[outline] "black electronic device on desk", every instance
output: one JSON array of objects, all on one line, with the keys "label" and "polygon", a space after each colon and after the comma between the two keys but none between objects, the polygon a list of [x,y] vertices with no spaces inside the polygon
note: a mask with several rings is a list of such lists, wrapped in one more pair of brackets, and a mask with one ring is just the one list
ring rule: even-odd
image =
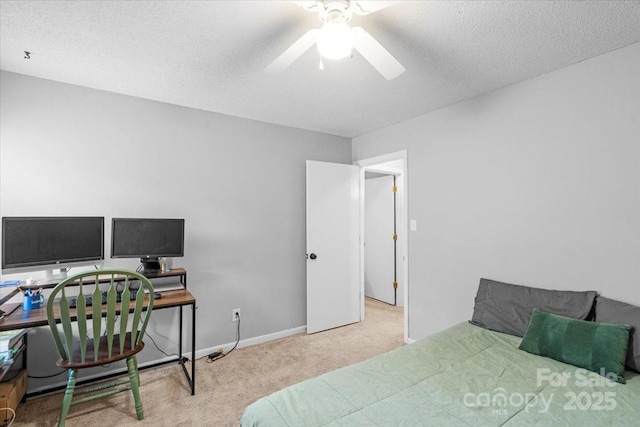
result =
[{"label": "black electronic device on desk", "polygon": [[64,279],[69,268],[95,265],[101,263],[104,259],[104,217],[76,217],[2,217],[2,258],[1,265],[3,274],[12,274],[41,271],[45,271],[46,279],[56,282]]},{"label": "black electronic device on desk", "polygon": [[[107,291],[102,291],[101,294],[101,304],[107,304]],[[69,308],[75,308],[77,304],[77,298],[69,298]],[[93,306],[93,298],[94,297],[90,296],[85,297],[86,301],[86,306]],[[130,292],[130,300],[132,301],[136,299],[137,295],[137,291]],[[122,293],[118,292],[116,299],[117,303],[122,301]],[[154,292],[153,297],[155,299],[159,299],[163,296],[158,292]]]},{"label": "black electronic device on desk", "polygon": [[155,277],[163,272],[160,265],[160,258],[184,257],[184,241],[185,219],[137,218],[112,218],[111,258],[139,258],[144,270],[140,272],[147,277]]}]

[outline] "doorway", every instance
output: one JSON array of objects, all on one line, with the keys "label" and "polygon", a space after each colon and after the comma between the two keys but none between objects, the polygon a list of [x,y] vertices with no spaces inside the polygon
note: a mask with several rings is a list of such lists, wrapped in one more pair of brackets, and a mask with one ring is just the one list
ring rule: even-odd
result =
[{"label": "doorway", "polygon": [[[408,253],[408,231],[407,190],[407,151],[397,152],[361,160],[355,162],[360,168],[360,186],[363,197],[361,197],[361,236],[365,236],[366,195],[366,175],[374,173],[383,176],[391,176],[395,179],[397,188],[396,197],[396,254],[395,258],[396,264],[395,282],[397,283],[397,289],[395,290],[397,305],[403,307],[404,317],[404,343],[408,342],[409,333],[408,312],[409,308]],[[361,309],[361,319],[365,316],[364,298],[365,294],[365,263],[366,243],[365,238],[361,239],[360,262],[361,269],[360,276],[360,291],[362,296]],[[394,286],[393,281],[388,286]]]},{"label": "doorway", "polygon": [[396,175],[365,171],[364,206],[364,279],[365,297],[369,297],[391,305],[403,306],[402,291],[404,287],[398,287],[398,267],[401,263],[401,259],[398,259],[397,240],[397,194]]}]

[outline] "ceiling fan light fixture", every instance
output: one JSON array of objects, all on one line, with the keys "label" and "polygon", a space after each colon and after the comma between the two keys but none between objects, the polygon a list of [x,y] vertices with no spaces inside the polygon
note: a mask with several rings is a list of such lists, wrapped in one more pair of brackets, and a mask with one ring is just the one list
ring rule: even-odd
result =
[{"label": "ceiling fan light fixture", "polygon": [[334,60],[344,59],[351,56],[354,43],[354,35],[349,25],[345,22],[334,22],[326,22],[319,31],[317,35],[317,47],[321,56],[327,59]]},{"label": "ceiling fan light fixture", "polygon": [[265,72],[272,74],[281,72],[289,66],[311,48],[315,43],[320,55],[319,69],[324,70],[324,59],[338,60],[350,57],[354,49],[379,72],[387,81],[395,78],[407,70],[392,55],[365,30],[360,27],[350,27],[349,23],[354,13],[361,15],[366,15],[385,8],[395,3],[394,1],[386,1],[378,0],[374,1],[326,0],[305,0],[294,2],[302,5],[309,11],[317,12],[320,20],[323,24],[319,30],[315,28],[308,31],[265,68]]}]

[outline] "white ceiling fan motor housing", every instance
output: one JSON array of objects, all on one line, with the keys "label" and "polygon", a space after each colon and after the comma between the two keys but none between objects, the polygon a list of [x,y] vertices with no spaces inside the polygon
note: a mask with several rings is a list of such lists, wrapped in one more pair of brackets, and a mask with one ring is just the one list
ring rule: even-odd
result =
[{"label": "white ceiling fan motor housing", "polygon": [[317,34],[317,48],[321,56],[326,59],[335,60],[343,59],[351,56],[354,43],[355,37],[348,23],[352,17],[352,13],[349,1],[345,0],[336,0],[324,2],[318,13],[323,25]]}]

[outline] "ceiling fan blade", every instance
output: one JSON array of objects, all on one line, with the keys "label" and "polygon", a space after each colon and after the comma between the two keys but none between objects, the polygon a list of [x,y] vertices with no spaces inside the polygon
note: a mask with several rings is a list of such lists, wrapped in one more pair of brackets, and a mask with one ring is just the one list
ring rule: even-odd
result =
[{"label": "ceiling fan blade", "polygon": [[309,11],[318,11],[319,9],[319,5],[317,0],[291,0],[291,3],[295,4]]},{"label": "ceiling fan blade", "polygon": [[366,15],[388,7],[396,4],[397,1],[360,0],[359,0],[355,1],[351,1],[350,3],[353,13],[360,15]]},{"label": "ceiling fan blade", "polygon": [[307,32],[270,64],[266,67],[264,71],[269,74],[276,74],[283,71],[302,55],[312,46],[316,43],[316,37],[317,29],[312,29]]},{"label": "ceiling fan blade", "polygon": [[367,32],[360,27],[354,27],[353,30],[355,37],[354,48],[368,61],[388,80],[396,78],[406,70],[390,53]]}]

